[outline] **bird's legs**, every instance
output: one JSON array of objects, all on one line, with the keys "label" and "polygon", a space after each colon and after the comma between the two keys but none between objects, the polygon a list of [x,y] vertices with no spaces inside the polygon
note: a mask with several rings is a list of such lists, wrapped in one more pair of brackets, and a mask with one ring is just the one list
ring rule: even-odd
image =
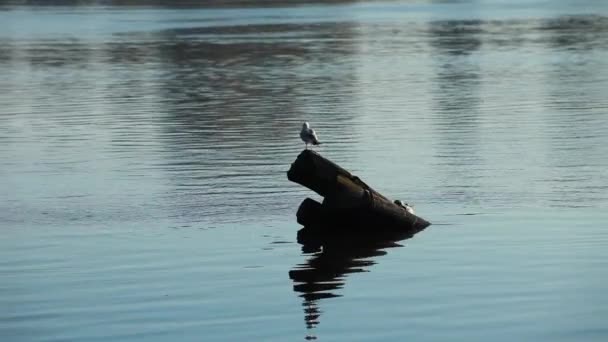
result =
[{"label": "bird's legs", "polygon": [[306,145],[305,149],[307,150],[308,148],[308,143],[305,143]]}]

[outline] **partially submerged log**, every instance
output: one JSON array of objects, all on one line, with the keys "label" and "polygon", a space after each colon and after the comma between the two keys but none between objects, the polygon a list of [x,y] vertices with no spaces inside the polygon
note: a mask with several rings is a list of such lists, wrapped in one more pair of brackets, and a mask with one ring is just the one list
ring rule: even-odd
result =
[{"label": "partially submerged log", "polygon": [[311,150],[304,150],[297,158],[287,173],[287,178],[312,190],[324,197],[322,204],[309,198],[305,199],[300,206],[297,213],[297,221],[308,228],[304,233],[334,230],[363,231],[367,234],[386,232],[402,232],[414,234],[428,226],[429,222],[409,212],[404,208],[373,189],[356,176]]}]

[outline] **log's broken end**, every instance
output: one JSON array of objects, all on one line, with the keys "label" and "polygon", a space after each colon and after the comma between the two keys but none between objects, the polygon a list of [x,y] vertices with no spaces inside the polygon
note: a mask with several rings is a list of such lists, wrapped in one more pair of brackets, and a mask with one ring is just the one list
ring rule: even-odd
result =
[{"label": "log's broken end", "polygon": [[318,169],[314,160],[316,156],[321,157],[317,153],[311,150],[305,150],[300,153],[287,172],[287,176],[288,180],[304,186],[314,191],[320,195],[324,196],[328,187],[323,179],[319,174]]},{"label": "log's broken end", "polygon": [[300,205],[296,214],[297,222],[303,226],[307,226],[315,224],[322,219],[322,204],[310,198],[306,198]]}]

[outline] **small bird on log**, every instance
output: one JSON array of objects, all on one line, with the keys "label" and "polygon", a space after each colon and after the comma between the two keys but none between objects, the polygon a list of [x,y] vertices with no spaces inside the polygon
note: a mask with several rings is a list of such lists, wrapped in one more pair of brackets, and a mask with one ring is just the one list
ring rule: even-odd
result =
[{"label": "small bird on log", "polygon": [[400,200],[395,200],[394,203],[400,206],[405,209],[408,213],[413,214],[415,214],[415,212],[413,208],[413,206],[409,205],[410,204],[404,202]]},{"label": "small bird on log", "polygon": [[308,144],[315,145],[320,145],[321,143],[318,139],[318,138],[315,131],[311,128],[308,122],[305,122],[302,126],[302,131],[301,129],[300,135],[301,139],[305,142],[306,146],[306,149],[308,149]]}]

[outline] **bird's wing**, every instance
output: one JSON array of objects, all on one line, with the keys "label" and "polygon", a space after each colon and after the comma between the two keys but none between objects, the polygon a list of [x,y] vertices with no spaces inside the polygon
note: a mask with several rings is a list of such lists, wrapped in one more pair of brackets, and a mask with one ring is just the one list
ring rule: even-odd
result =
[{"label": "bird's wing", "polygon": [[310,128],[306,129],[305,135],[311,138],[315,138],[317,137],[316,133],[313,128]]},{"label": "bird's wing", "polygon": [[309,133],[312,140],[316,143],[320,142],[319,141],[318,137],[316,133],[313,129],[310,129]]}]

